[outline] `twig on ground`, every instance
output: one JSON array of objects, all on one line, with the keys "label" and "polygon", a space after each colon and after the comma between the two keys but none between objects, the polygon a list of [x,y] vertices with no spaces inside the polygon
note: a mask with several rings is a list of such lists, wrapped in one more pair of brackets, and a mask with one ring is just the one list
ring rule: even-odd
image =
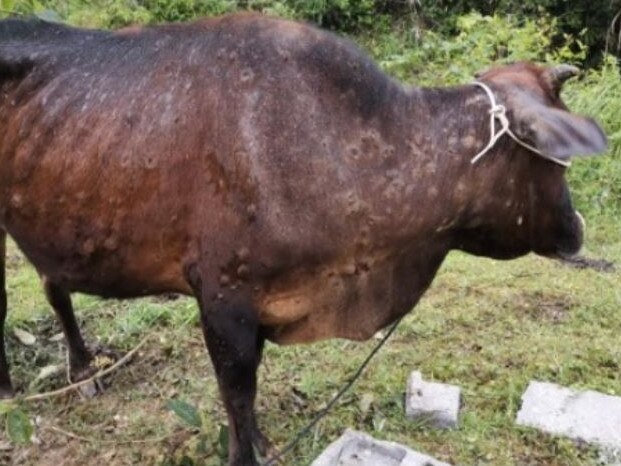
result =
[{"label": "twig on ground", "polygon": [[53,425],[42,425],[43,429],[55,432],[77,440],[89,443],[108,444],[128,444],[151,443],[159,443],[178,434],[178,432],[174,432],[163,436],[143,439],[112,440],[105,440],[94,438],[90,438],[80,435],[74,433]]},{"label": "twig on ground", "polygon": [[19,400],[23,402],[28,402],[42,400],[61,395],[93,382],[102,377],[114,371],[131,359],[136,353],[147,341],[152,336],[148,335],[139,342],[139,344],[121,358],[113,365],[105,369],[99,371],[92,376],[86,379],[53,391],[27,396]]}]

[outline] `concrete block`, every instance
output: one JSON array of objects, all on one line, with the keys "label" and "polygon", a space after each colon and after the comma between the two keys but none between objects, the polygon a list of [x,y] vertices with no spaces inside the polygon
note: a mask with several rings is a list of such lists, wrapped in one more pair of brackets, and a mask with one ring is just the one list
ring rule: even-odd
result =
[{"label": "concrete block", "polygon": [[364,433],[347,429],[339,439],[333,442],[310,466],[450,466],[431,457],[417,452],[395,442],[379,441]]},{"label": "concrete block", "polygon": [[611,448],[602,447],[599,452],[598,465],[603,466],[621,466],[621,449]]},{"label": "concrete block", "polygon": [[408,380],[406,392],[406,416],[413,420],[423,420],[433,427],[446,429],[457,428],[458,424],[458,417],[460,406],[460,388],[456,386],[452,385],[423,381],[421,373],[417,371],[412,371]]},{"label": "concrete block", "polygon": [[517,417],[517,424],[536,428],[547,433],[559,435],[601,446],[610,450],[621,449],[621,397],[608,395],[592,391],[577,391],[550,383],[532,381],[522,397],[522,405]]}]

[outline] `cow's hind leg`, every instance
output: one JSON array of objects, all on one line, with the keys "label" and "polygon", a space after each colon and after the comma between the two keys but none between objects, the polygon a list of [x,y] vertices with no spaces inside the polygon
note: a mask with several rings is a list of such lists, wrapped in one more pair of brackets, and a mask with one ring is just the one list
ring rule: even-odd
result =
[{"label": "cow's hind leg", "polygon": [[48,301],[54,310],[61,324],[69,350],[69,361],[71,380],[75,382],[85,379],[90,376],[93,370],[90,366],[93,357],[84,342],[76,319],[74,313],[70,295],[66,290],[52,282],[44,276],[42,279],[45,292]]},{"label": "cow's hind leg", "polygon": [[253,451],[253,444],[258,443],[257,448],[267,449],[266,439],[258,430],[254,412],[254,402],[256,394],[256,372],[261,356],[263,341],[260,335],[260,328],[256,312],[241,299],[213,295],[196,277],[191,281],[199,302],[202,326],[207,346],[216,374],[221,395],[227,412],[229,424],[229,466],[253,466],[258,464]]},{"label": "cow's hind leg", "polygon": [[14,395],[11,383],[8,364],[5,351],[4,326],[7,313],[7,300],[5,279],[6,251],[6,232],[0,229],[0,398],[10,398]]}]

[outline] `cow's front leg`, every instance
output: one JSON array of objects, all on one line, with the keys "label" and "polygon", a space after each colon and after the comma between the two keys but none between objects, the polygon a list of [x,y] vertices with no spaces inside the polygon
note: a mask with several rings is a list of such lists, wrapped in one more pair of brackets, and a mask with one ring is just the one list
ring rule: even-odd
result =
[{"label": "cow's front leg", "polygon": [[229,427],[229,466],[253,466],[258,464],[253,449],[255,442],[260,450],[267,449],[268,444],[266,439],[258,430],[254,412],[254,402],[256,394],[256,372],[260,360],[263,343],[257,313],[241,299],[219,295],[210,295],[208,290],[202,288],[198,297],[202,326],[207,347],[215,370],[221,395],[227,412]]},{"label": "cow's front leg", "polygon": [[[253,420],[252,442],[255,448],[259,451],[260,455],[269,460],[271,458],[278,454],[270,441],[261,431],[256,420],[256,415],[253,410],[252,420]],[[261,361],[265,340],[264,329],[260,327],[259,330],[257,342],[257,357],[255,363],[255,380],[256,378],[256,372]],[[253,397],[253,406],[256,395],[256,388]]]},{"label": "cow's front leg", "polygon": [[227,413],[229,425],[229,466],[249,466],[257,464],[253,450],[253,444],[260,434],[258,431],[254,413],[254,402],[256,394],[256,373],[259,356],[257,351],[258,325],[255,313],[245,307],[232,307],[201,310],[201,317],[207,346],[217,377],[220,391]]}]

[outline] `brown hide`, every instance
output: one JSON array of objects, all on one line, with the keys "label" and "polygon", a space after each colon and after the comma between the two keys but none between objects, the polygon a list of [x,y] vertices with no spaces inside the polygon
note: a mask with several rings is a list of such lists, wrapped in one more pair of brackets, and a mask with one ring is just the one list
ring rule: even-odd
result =
[{"label": "brown hide", "polygon": [[[100,33],[73,30],[39,44],[33,38],[24,47],[23,70],[12,71],[0,84],[0,226],[12,236],[39,272],[66,289],[119,298],[168,292],[191,293],[186,270],[196,265],[210,281],[215,303],[222,292],[242,294],[250,301],[272,340],[289,343],[332,337],[363,339],[411,309],[428,286],[449,249],[458,248],[499,257],[513,257],[534,248],[533,243],[556,230],[536,231],[529,184],[550,182],[555,204],[535,203],[543,214],[555,209],[563,192],[562,171],[504,139],[482,164],[471,166],[468,160],[487,144],[489,103],[483,92],[472,86],[443,90],[407,88],[389,79],[351,43],[308,26],[251,15],[239,15],[188,24]],[[542,73],[540,68],[512,69],[513,75]],[[502,241],[496,241],[488,230],[502,230]]]}]

